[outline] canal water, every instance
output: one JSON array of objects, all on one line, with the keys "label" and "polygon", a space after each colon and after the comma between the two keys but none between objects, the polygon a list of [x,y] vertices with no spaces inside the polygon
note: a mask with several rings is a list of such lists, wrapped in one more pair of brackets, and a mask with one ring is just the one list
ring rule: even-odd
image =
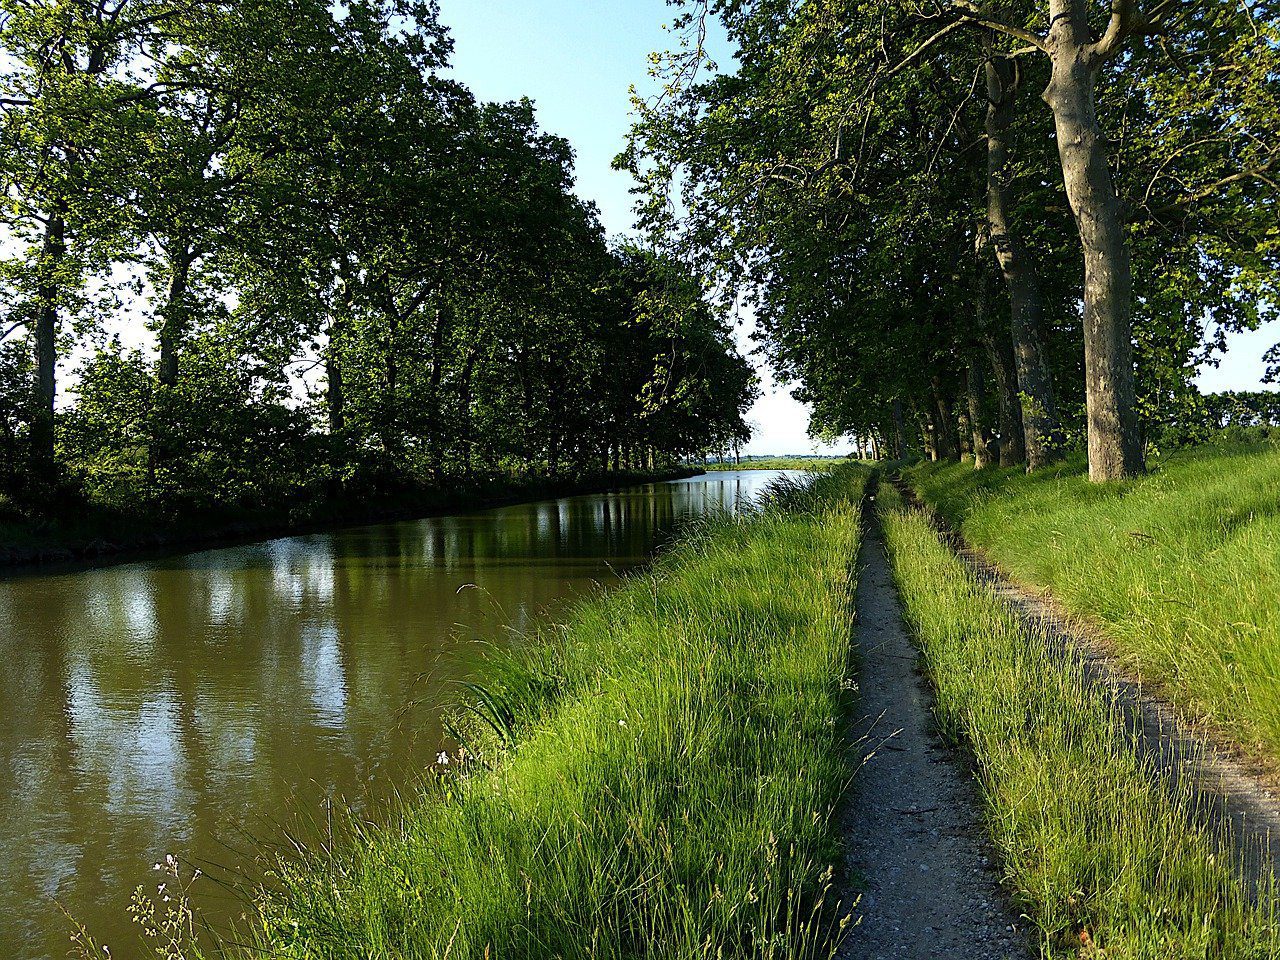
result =
[{"label": "canal water", "polygon": [[139,955],[138,934],[126,915],[132,889],[157,882],[151,866],[170,852],[208,873],[195,890],[197,903],[218,926],[243,907],[218,881],[248,875],[254,854],[306,821],[322,823],[330,799],[373,810],[430,764],[441,745],[440,704],[472,670],[486,644],[513,642],[565,604],[647,562],[685,520],[755,499],[778,471],[730,473],[452,516],[342,530],[98,569],[18,575],[0,581],[0,955],[15,960],[65,956],[70,946],[67,910],[120,958]]}]

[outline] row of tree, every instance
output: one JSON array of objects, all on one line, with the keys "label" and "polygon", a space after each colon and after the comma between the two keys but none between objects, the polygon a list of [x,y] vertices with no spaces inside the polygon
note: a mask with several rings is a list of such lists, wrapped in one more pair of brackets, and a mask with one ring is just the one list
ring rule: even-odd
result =
[{"label": "row of tree", "polygon": [[[620,163],[642,179],[640,214],[671,252],[754,301],[763,344],[783,376],[797,382],[827,434],[877,435],[899,451],[916,436],[936,458],[972,451],[977,462],[1044,466],[1075,445],[1087,447],[1092,478],[1109,481],[1141,472],[1150,445],[1198,404],[1193,376],[1235,330],[1253,329],[1280,301],[1280,5],[1262,0],[686,0],[681,19],[686,45],[658,61],[661,95],[635,103],[639,115]],[[705,44],[711,17],[718,17],[737,53],[732,71],[711,64]]]},{"label": "row of tree", "polygon": [[617,469],[743,440],[755,379],[693,273],[649,248],[607,244],[595,210],[574,196],[571,148],[538,128],[531,103],[483,104],[448,75],[449,38],[434,2],[411,0],[0,0],[0,318],[0,482],[12,493],[40,494],[54,484],[77,484],[116,501],[194,507],[275,504],[292,497],[377,491],[470,478]]}]

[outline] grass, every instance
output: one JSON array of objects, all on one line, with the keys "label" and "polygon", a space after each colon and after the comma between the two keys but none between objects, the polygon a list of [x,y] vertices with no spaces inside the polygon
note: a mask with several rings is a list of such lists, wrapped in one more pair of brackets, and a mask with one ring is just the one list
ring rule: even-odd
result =
[{"label": "grass", "polygon": [[350,824],[349,836],[279,862],[260,901],[256,956],[303,958],[422,958],[823,957],[831,954],[851,907],[829,896],[840,837],[832,815],[850,776],[839,729],[851,641],[852,581],[864,474],[851,467],[779,494],[763,514],[710,521],[657,563],[653,571],[579,607],[563,627],[494,660],[463,727],[467,750],[392,818],[376,826]]},{"label": "grass", "polygon": [[724,461],[710,462],[699,465],[699,469],[711,472],[749,470],[827,470],[832,469],[847,461],[843,458],[804,456],[784,456],[778,457],[743,458],[740,462]]},{"label": "grass", "polygon": [[924,499],[1019,583],[1048,589],[1069,611],[1092,618],[1103,630],[1128,668],[1149,682],[1154,681],[1193,718],[1208,718],[1238,741],[1280,759],[1280,448],[1260,447],[1211,447],[1175,455],[1147,478],[1103,487],[1088,483],[1081,463],[1030,476],[995,470],[978,473],[962,466],[915,468],[908,475]]},{"label": "grass", "polygon": [[1272,883],[1264,883],[1256,902],[1249,897],[1223,850],[1225,842],[1194,823],[1189,796],[1162,782],[1138,755],[1107,692],[1085,680],[1080,663],[1051,649],[1044,638],[1026,635],[991,590],[977,582],[938,537],[925,513],[905,507],[895,491],[886,488],[879,501],[906,619],[920,644],[924,666],[937,694],[937,715],[945,735],[970,749],[978,772],[990,831],[1017,901],[1040,933],[1042,955],[1053,957],[1168,958],[1251,958],[1280,956]]}]

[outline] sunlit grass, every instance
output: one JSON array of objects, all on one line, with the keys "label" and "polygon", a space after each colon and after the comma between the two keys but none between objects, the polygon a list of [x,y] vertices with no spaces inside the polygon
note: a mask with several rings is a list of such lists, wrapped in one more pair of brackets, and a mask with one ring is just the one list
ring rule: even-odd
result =
[{"label": "sunlit grass", "polygon": [[1158,683],[1194,717],[1210,717],[1245,744],[1260,744],[1274,757],[1280,757],[1280,450],[1273,446],[1235,449],[1209,448],[1175,456],[1149,477],[1120,485],[1089,485],[1080,463],[1051,473],[1028,476],[958,467],[916,469],[909,474],[925,498],[1006,571],[1025,584],[1046,587],[1070,610],[1097,619],[1131,669]]},{"label": "sunlit grass", "polygon": [[924,513],[906,508],[890,488],[879,498],[895,576],[930,680],[936,690],[938,719],[946,736],[971,748],[982,786],[987,818],[1009,884],[1039,932],[1044,955],[1061,957],[1190,958],[1274,957],[1279,955],[1273,882],[1262,882],[1255,904],[1236,875],[1227,843],[1194,823],[1188,794],[1161,781],[1136,752],[1108,693],[1086,680],[1078,662],[1051,649],[1043,638],[1026,635],[989,588],[979,584],[939,538]]},{"label": "sunlit grass", "polygon": [[562,628],[494,661],[463,724],[468,753],[460,771],[457,755],[428,794],[408,802],[388,823],[350,826],[350,837],[281,862],[260,902],[259,955],[303,958],[828,957],[853,905],[836,903],[829,890],[839,842],[833,812],[851,775],[838,726],[851,639],[851,606],[863,473],[847,470],[818,479],[810,491],[791,489],[760,515],[708,521],[646,575],[579,607]]}]

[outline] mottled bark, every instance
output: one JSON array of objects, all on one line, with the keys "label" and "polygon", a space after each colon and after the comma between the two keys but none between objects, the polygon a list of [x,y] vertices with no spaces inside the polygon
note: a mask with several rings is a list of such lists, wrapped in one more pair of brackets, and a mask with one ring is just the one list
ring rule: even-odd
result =
[{"label": "mottled bark", "polygon": [[1011,217],[1013,204],[1008,139],[1015,112],[1018,83],[1016,63],[1009,59],[989,54],[986,66],[988,101],[986,128],[988,145],[987,218],[990,242],[1010,294],[1010,325],[1019,391],[1025,400],[1021,405],[1025,452],[1028,468],[1034,470],[1060,459],[1064,444],[1053,387],[1041,337],[1043,310],[1038,278]]},{"label": "mottled bark", "polygon": [[950,461],[959,459],[959,444],[956,432],[956,423],[952,411],[951,401],[939,377],[935,376],[932,381],[932,396],[934,408],[934,444],[938,459]]},{"label": "mottled bark", "polygon": [[984,338],[984,347],[991,365],[995,380],[997,404],[997,423],[999,431],[999,462],[1002,467],[1012,467],[1026,463],[1021,405],[1017,387],[1015,363],[1011,342],[1007,337],[997,334],[993,334]]},{"label": "mottled bark", "polygon": [[389,285],[384,284],[383,297],[383,311],[386,322],[385,341],[385,355],[383,359],[385,391],[383,421],[379,429],[384,452],[395,454],[401,450],[402,440],[399,431],[399,405],[398,390],[399,368],[399,328],[402,319]]},{"label": "mottled bark", "polygon": [[1082,0],[1051,0],[1051,27],[1048,43],[1053,75],[1043,97],[1053,111],[1064,184],[1079,231],[1084,257],[1084,317],[1085,369],[1090,479],[1099,482],[1123,479],[1142,473],[1144,464],[1136,411],[1132,333],[1132,266],[1120,203],[1111,177],[1105,141],[1096,116],[1095,83],[1097,70],[1116,50],[1123,37],[1125,13],[1134,7],[1128,0],[1114,4],[1112,23],[1103,39],[1095,43],[1088,22],[1088,5]]},{"label": "mottled bark", "polygon": [[925,454],[931,462],[938,462],[940,458],[937,446],[935,442],[935,429],[931,420],[927,417],[922,417],[920,421],[920,433]]},{"label": "mottled bark", "polygon": [[159,469],[175,459],[175,433],[164,428],[171,413],[170,404],[164,402],[165,391],[177,387],[179,376],[179,357],[190,314],[187,298],[190,270],[195,258],[191,245],[184,238],[176,238],[169,251],[170,278],[164,302],[160,310],[159,349],[157,380],[161,390],[153,406],[147,454],[147,469],[148,485],[155,487]]},{"label": "mottled bark", "polygon": [[[461,420],[461,440],[463,467],[465,475],[470,476],[473,470],[472,401],[472,382],[477,352],[473,346],[467,351],[460,375],[459,404]],[[607,448],[604,455],[607,469],[608,454]]]},{"label": "mottled bark", "polygon": [[446,328],[446,313],[438,307],[435,311],[432,339],[431,371],[429,379],[427,402],[429,426],[428,444],[432,473],[438,482],[443,474],[443,449],[444,445],[442,415],[441,388],[445,358],[444,351]]},{"label": "mottled bark", "polygon": [[346,430],[345,407],[346,393],[342,354],[350,317],[352,295],[351,284],[344,278],[340,282],[335,305],[330,319],[324,357],[326,380],[326,404],[330,436],[341,435]]},{"label": "mottled bark", "polygon": [[898,459],[904,458],[906,453],[906,433],[903,409],[901,399],[895,399],[892,408],[894,424],[893,447],[893,458]]},{"label": "mottled bark", "polygon": [[965,383],[971,438],[975,469],[985,469],[995,462],[995,453],[993,439],[984,404],[985,386],[981,363],[977,357],[972,356],[965,373]]},{"label": "mottled bark", "polygon": [[31,456],[33,476],[47,481],[56,474],[55,442],[55,425],[57,341],[61,287],[59,275],[66,256],[65,219],[61,207],[48,218],[38,266],[37,300],[34,333],[37,382],[37,403],[30,429]]},{"label": "mottled bark", "polygon": [[194,253],[187,241],[179,239],[174,245],[170,258],[170,279],[163,308],[161,312],[161,325],[159,333],[159,348],[158,381],[162,386],[172,387],[177,385],[180,346],[186,331],[191,310],[187,301],[190,273],[194,260]]}]

